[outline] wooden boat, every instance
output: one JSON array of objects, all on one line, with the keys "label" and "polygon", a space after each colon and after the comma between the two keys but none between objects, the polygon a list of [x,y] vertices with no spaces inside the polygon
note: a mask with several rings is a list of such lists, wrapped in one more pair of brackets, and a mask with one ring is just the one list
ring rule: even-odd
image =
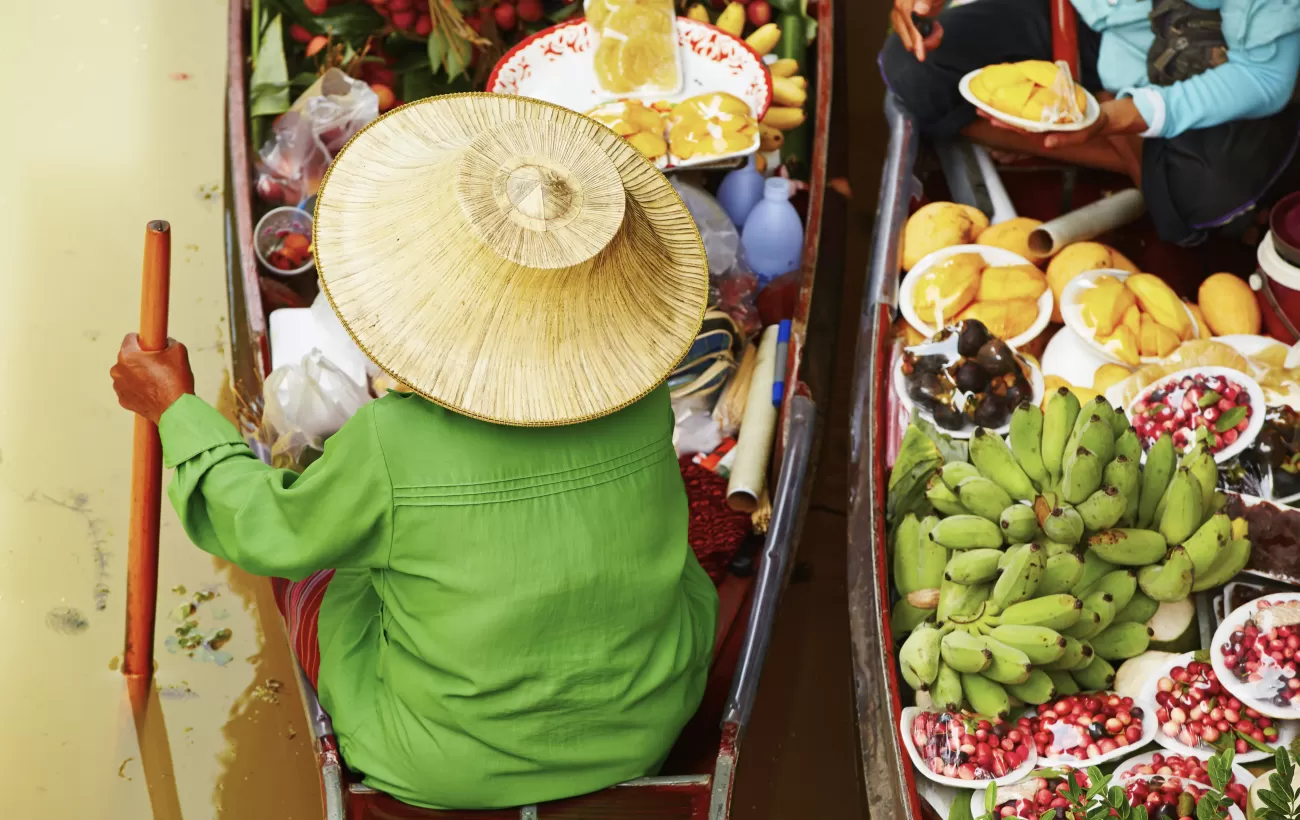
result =
[{"label": "wooden boat", "polygon": [[[814,133],[805,222],[806,238],[797,287],[788,362],[788,389],[782,406],[774,459],[773,515],[766,539],[751,577],[728,576],[719,590],[722,602],[715,660],[702,707],[680,737],[662,773],[594,793],[540,805],[493,811],[433,811],[412,807],[362,785],[351,775],[338,749],[329,718],[304,677],[300,682],[317,752],[326,820],[389,820],[425,818],[571,818],[620,817],[726,819],[745,728],[751,714],[782,591],[791,569],[814,437],[816,409],[806,385],[798,379],[817,264],[828,149],[833,31],[832,3],[824,0],[815,4],[819,33],[816,50]],[[285,289],[283,283],[261,277],[253,251],[255,211],[247,100],[248,8],[244,0],[229,0],[225,199],[227,274],[234,387],[239,407],[253,410],[241,421],[248,432],[255,428],[262,381],[271,369],[271,355],[265,294],[267,288]],[[311,283],[297,295],[309,300],[316,287],[313,277]]]},{"label": "wooden boat", "polygon": [[[900,728],[900,713],[913,694],[902,680],[896,655],[897,642],[890,625],[891,571],[886,536],[886,515],[889,472],[908,418],[890,381],[901,346],[897,325],[903,229],[910,214],[920,202],[918,158],[925,149],[915,121],[893,94],[887,94],[884,107],[888,136],[857,344],[855,378],[852,395],[848,547],[849,612],[861,774],[872,816],[906,820],[947,816],[947,809],[936,809],[931,783],[911,763]],[[1031,216],[1047,221],[1077,206],[1102,197],[1103,190],[1079,191],[1079,169],[1031,159],[1028,168],[1002,170],[1013,201],[1036,200]],[[1192,252],[1160,242],[1149,224],[1139,223],[1124,229],[1130,247],[1141,248],[1140,267],[1176,280],[1181,270],[1201,270],[1214,263],[1198,256],[1241,261],[1242,247],[1212,241]],[[1070,0],[1052,0],[1054,59],[1069,61],[1077,77],[1077,19]],[[950,186],[947,198],[975,205]],[[1270,576],[1249,565],[1244,572],[1265,578]],[[1222,262],[1211,270],[1234,270]],[[1253,248],[1246,255],[1253,265]]]}]

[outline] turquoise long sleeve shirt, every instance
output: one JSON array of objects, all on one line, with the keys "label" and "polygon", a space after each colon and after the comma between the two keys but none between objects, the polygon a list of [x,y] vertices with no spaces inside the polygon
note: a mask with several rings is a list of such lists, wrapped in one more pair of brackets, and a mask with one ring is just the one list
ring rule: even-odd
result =
[{"label": "turquoise long sleeve shirt", "polygon": [[1106,89],[1122,97],[1131,97],[1150,128],[1142,136],[1171,138],[1190,130],[1212,127],[1229,121],[1264,118],[1284,109],[1292,96],[1300,67],[1300,0],[1188,0],[1201,9],[1219,9],[1223,20],[1223,32],[1228,48],[1228,62],[1170,86],[1155,86],[1148,84],[1146,55],[1154,40],[1148,16],[1152,8],[1152,0],[1072,0],[1083,22],[1102,35],[1098,65],[1101,82]]}]

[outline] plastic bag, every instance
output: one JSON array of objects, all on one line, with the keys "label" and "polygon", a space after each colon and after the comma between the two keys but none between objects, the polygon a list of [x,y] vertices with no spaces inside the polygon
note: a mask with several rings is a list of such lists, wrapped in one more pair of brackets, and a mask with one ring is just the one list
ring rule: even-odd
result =
[{"label": "plastic bag", "polygon": [[672,184],[682,198],[696,224],[704,243],[711,277],[721,277],[731,272],[736,265],[740,240],[739,232],[719,202],[707,191],[679,177],[672,177]]},{"label": "plastic bag", "polygon": [[338,68],[331,68],[297,100],[289,110],[275,120],[271,139],[261,148],[256,166],[256,187],[259,195],[266,203],[294,205],[315,194],[326,169],[337,151],[363,127],[378,117],[378,97],[367,83],[349,76]]},{"label": "plastic bag", "polygon": [[323,442],[341,428],[370,398],[366,390],[331,362],[318,350],[312,350],[299,364],[287,365],[273,371],[263,385],[264,409],[261,436],[270,443],[273,466],[299,470],[304,469],[323,451]]}]

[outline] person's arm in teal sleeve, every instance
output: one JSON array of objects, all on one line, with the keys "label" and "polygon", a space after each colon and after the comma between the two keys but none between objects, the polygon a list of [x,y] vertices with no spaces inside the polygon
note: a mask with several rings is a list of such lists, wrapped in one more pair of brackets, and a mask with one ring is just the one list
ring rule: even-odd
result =
[{"label": "person's arm in teal sleeve", "polygon": [[188,535],[202,550],[230,561],[254,575],[300,579],[320,569],[387,566],[392,530],[392,489],[377,432],[373,403],[366,405],[325,444],[324,454],[303,473],[271,468],[256,458],[233,427],[217,411],[191,394],[174,403],[161,417],[159,424],[166,466],[176,468],[168,494]]},{"label": "person's arm in teal sleeve", "polygon": [[1130,96],[1149,127],[1141,136],[1171,138],[1190,130],[1206,128],[1237,120],[1263,118],[1281,111],[1291,98],[1300,64],[1300,31],[1295,31],[1264,46],[1251,49],[1228,49],[1228,62],[1169,86],[1143,86],[1122,90],[1120,96]]}]

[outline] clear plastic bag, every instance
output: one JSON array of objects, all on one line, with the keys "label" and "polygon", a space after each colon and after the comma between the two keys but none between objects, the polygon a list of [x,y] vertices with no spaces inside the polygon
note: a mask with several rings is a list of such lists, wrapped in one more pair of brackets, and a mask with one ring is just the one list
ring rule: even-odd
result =
[{"label": "clear plastic bag", "polygon": [[740,235],[731,219],[716,198],[706,190],[675,175],[671,181],[694,220],[704,242],[710,275],[714,277],[721,277],[731,272],[737,263]]},{"label": "clear plastic bag", "polygon": [[264,408],[262,422],[261,437],[270,444],[273,466],[302,470],[323,452],[323,442],[341,428],[370,398],[367,391],[317,350],[313,350],[297,364],[283,366],[272,372],[263,385]]},{"label": "clear plastic bag", "polygon": [[675,31],[675,12],[672,0],[586,0],[584,5],[588,23],[599,39],[593,58],[598,87],[611,95],[634,94],[676,94],[682,86],[682,75]]},{"label": "clear plastic bag", "polygon": [[256,169],[256,186],[259,196],[269,204],[295,205],[316,193],[325,170],[338,150],[363,127],[378,117],[378,97],[367,83],[351,77],[338,68],[331,68],[297,100],[289,110],[275,120],[271,139],[260,149]]}]

